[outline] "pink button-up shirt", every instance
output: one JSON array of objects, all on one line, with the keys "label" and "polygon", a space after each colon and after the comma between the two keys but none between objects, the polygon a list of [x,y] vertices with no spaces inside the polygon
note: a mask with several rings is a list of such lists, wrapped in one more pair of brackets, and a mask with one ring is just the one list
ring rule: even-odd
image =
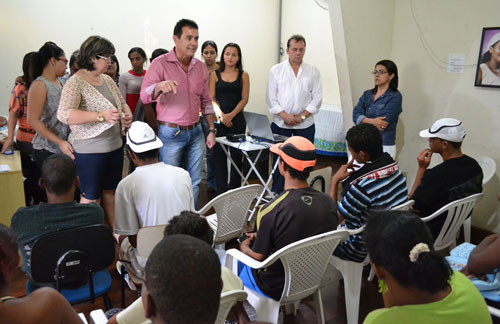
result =
[{"label": "pink button-up shirt", "polygon": [[[182,67],[176,56],[174,47],[172,51],[157,58],[152,62],[144,78],[141,89],[141,101],[146,104],[156,101],[157,119],[160,121],[174,123],[183,126],[192,125],[199,121],[199,114],[200,110],[204,114],[213,114],[212,98],[209,94],[208,83],[208,75],[207,70],[203,62],[193,57],[187,72]],[[153,100],[155,86],[160,82],[170,80],[177,82],[177,93],[163,93]]]}]

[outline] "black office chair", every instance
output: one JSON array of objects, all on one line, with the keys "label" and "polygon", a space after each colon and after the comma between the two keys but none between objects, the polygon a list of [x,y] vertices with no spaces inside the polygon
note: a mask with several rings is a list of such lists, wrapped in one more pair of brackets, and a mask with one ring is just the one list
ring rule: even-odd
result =
[{"label": "black office chair", "polygon": [[46,235],[38,239],[33,246],[31,256],[31,273],[26,288],[28,294],[41,286],[53,285],[72,304],[88,301],[94,302],[96,297],[103,296],[106,309],[111,309],[111,303],[107,293],[111,286],[112,280],[110,274],[106,269],[113,263],[115,256],[115,248],[114,239],[111,231],[106,225],[91,225],[62,231]]}]

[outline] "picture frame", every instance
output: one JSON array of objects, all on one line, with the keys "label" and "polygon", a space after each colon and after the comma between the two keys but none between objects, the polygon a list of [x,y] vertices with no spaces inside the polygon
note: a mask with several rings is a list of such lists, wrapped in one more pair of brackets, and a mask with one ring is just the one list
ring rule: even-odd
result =
[{"label": "picture frame", "polygon": [[479,53],[474,84],[475,86],[480,87],[500,88],[500,76],[498,72],[494,74],[493,70],[500,71],[500,27],[485,27],[482,31]]}]

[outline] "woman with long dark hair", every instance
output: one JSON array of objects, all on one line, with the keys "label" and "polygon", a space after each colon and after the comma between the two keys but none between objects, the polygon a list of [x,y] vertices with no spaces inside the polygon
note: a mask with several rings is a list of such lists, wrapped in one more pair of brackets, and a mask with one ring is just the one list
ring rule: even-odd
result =
[{"label": "woman with long dark hair", "polygon": [[390,154],[392,158],[395,158],[396,150],[396,131],[398,118],[402,110],[402,96],[398,89],[398,70],[396,65],[393,61],[387,60],[382,60],[377,62],[373,71],[375,87],[369,90],[366,90],[360,98],[358,103],[353,110],[353,120],[355,124],[366,123],[370,123],[377,127],[382,134],[383,138],[383,147],[384,151]]},{"label": "woman with long dark hair", "polygon": [[[223,50],[219,69],[210,75],[209,84],[210,93],[213,99],[217,101],[221,111],[221,122],[216,124],[217,132],[217,136],[224,136],[227,134],[240,134],[245,133],[246,123],[242,111],[248,102],[250,83],[248,73],[243,71],[241,50],[238,44],[234,43],[228,43]],[[219,194],[231,189],[240,187],[241,183],[241,178],[235,168],[231,165],[230,180],[228,187],[227,174],[227,158],[220,145],[216,145],[214,150],[215,156],[215,168],[217,191]],[[242,165],[242,155],[240,151],[235,149],[230,149],[231,157],[240,170]]]},{"label": "woman with long dark hair", "polygon": [[114,198],[116,188],[122,177],[123,159],[123,150],[122,131],[126,131],[130,126],[132,115],[119,90],[114,81],[104,73],[107,69],[115,49],[113,44],[105,38],[98,36],[90,36],[81,46],[78,61],[79,71],[70,78],[64,87],[57,115],[60,120],[71,127],[71,132],[69,139],[74,148],[80,183],[81,203],[101,203],[104,210],[109,224],[114,226]]},{"label": "woman with long dark hair", "polygon": [[219,69],[219,65],[217,62],[218,51],[217,46],[215,42],[211,40],[206,40],[202,45],[201,49],[201,53],[209,74],[214,71],[218,69]]},{"label": "woman with long dark hair", "polygon": [[31,63],[31,76],[34,80],[29,88],[28,97],[28,122],[36,132],[32,142],[34,153],[34,160],[40,169],[44,160],[49,156],[56,153],[63,153],[74,159],[73,151],[73,147],[67,140],[70,131],[68,126],[62,123],[58,120],[56,115],[63,86],[59,78],[65,75],[68,60],[66,59],[64,51],[53,42],[47,42],[41,47],[37,53],[33,55]]},{"label": "woman with long dark hair", "polygon": [[[21,151],[21,156],[23,153],[32,154],[32,140],[35,134],[35,132],[29,124],[27,118],[27,98],[29,87],[32,81],[31,74],[29,70],[30,66],[30,62],[35,52],[29,52],[24,56],[22,65],[23,73],[21,77],[22,83],[16,84],[11,93],[9,105],[8,133],[8,137],[3,146],[1,153],[3,154],[9,147],[14,148],[14,136],[16,124],[19,122],[19,130],[16,137],[16,142]],[[21,146],[27,146],[27,150],[21,150]],[[25,142],[28,145],[24,145]]]},{"label": "woman with long dark hair", "polygon": [[120,76],[119,72],[120,68],[119,67],[119,63],[117,58],[115,54],[111,55],[111,60],[108,65],[107,69],[104,73],[108,75],[114,80],[117,85],[119,85],[119,80]]},{"label": "woman with long dark hair", "polygon": [[[219,64],[217,63],[218,49],[216,43],[212,40],[207,40],[202,44],[201,49],[201,54],[206,66],[209,75],[216,70],[219,69]],[[214,148],[206,148],[206,167],[207,175],[206,173],[207,180],[206,185],[208,190],[215,192],[217,191],[217,188],[215,174]],[[208,125],[202,114],[201,114],[200,118],[203,131],[206,140],[209,133]]]},{"label": "woman with long dark hair", "polygon": [[33,160],[33,148],[32,141],[35,135],[35,131],[28,122],[27,113],[27,100],[29,88],[33,80],[31,76],[30,67],[32,58],[35,52],[31,52],[24,55],[22,67],[23,73],[21,77],[22,82],[15,85],[11,93],[9,104],[8,137],[3,146],[1,152],[3,155],[9,148],[14,149],[14,135],[17,122],[19,125],[15,141],[17,149],[19,149],[21,157],[21,162],[23,175],[26,179],[24,182],[25,200],[26,206],[33,204],[38,204],[42,198],[42,192],[38,185],[39,173],[38,168]]},{"label": "woman with long dark hair", "polygon": [[452,270],[444,258],[434,251],[432,234],[426,224],[417,216],[410,212],[392,211],[374,213],[369,217],[364,233],[364,242],[371,260],[371,264],[379,281],[379,287],[383,297],[385,308],[373,311],[365,319],[364,324],[421,323],[491,323],[491,318],[483,298],[467,277],[460,273]]},{"label": "woman with long dark hair", "polygon": [[138,47],[134,47],[128,51],[128,57],[133,68],[120,76],[119,83],[120,92],[125,99],[127,104],[130,108],[133,114],[135,111],[140,96],[140,92],[142,84],[146,71],[144,68],[144,64],[147,62],[147,58],[146,54],[142,48]]}]

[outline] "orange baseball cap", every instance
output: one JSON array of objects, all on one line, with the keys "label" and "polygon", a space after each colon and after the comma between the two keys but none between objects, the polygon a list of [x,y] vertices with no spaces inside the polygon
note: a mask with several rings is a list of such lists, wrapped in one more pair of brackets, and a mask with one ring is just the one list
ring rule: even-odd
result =
[{"label": "orange baseball cap", "polygon": [[307,139],[303,137],[299,136],[293,136],[288,138],[285,142],[276,144],[271,147],[270,150],[272,152],[279,155],[284,162],[291,167],[299,171],[303,171],[305,168],[314,166],[316,162],[316,155],[315,146]]}]

